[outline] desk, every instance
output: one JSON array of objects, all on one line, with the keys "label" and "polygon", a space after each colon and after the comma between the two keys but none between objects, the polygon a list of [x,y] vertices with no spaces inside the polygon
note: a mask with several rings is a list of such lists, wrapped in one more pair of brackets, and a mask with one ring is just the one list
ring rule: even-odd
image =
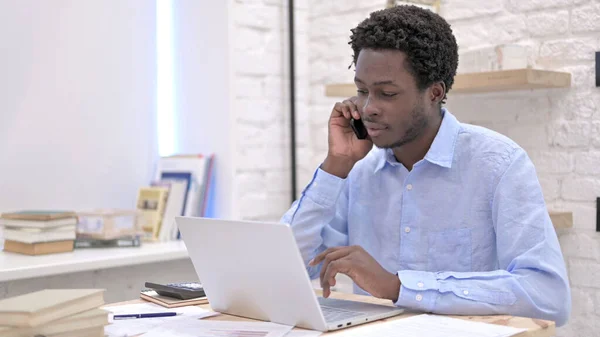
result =
[{"label": "desk", "polygon": [[144,243],[139,247],[115,248],[95,248],[77,249],[72,252],[65,253],[31,256],[0,251],[0,299],[46,288],[68,287],[101,288],[107,288],[107,301],[120,301],[137,296],[145,281],[164,282],[196,281],[197,277],[193,268],[183,241],[173,241],[158,243]]},{"label": "desk", "polygon": [[[527,329],[529,330],[514,336],[523,337],[549,337],[555,335],[555,323],[550,321],[503,315],[497,316],[450,316],[457,318],[475,321]],[[392,305],[390,301],[367,296],[336,292],[332,292],[331,298],[346,299],[386,305]],[[208,318],[205,320],[238,321],[251,321],[253,320],[223,314]],[[380,324],[385,321],[400,319],[416,315],[418,313],[406,313],[401,315],[390,318],[368,323],[369,325]],[[138,303],[144,303],[145,301],[140,299],[109,305],[114,305]],[[323,336],[335,336],[339,331],[332,332],[323,334]],[[206,304],[198,306],[210,310],[210,305]],[[315,290],[316,294],[320,296],[321,290]]]}]

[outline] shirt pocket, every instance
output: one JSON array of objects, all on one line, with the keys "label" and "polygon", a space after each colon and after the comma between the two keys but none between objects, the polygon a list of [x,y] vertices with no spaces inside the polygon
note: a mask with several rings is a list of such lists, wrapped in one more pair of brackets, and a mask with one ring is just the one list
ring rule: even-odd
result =
[{"label": "shirt pocket", "polygon": [[456,272],[467,272],[471,271],[472,253],[472,247],[471,230],[468,228],[461,228],[459,229],[450,229],[439,231],[432,231],[428,233],[428,271],[435,272],[451,271]]}]

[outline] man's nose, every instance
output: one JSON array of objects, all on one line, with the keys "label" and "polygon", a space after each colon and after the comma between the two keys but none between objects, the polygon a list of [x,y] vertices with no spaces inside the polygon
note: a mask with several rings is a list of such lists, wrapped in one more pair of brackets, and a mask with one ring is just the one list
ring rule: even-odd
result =
[{"label": "man's nose", "polygon": [[378,110],[376,102],[369,96],[364,101],[364,103],[362,107],[363,113],[364,115],[369,116],[375,116],[379,114],[379,110]]}]

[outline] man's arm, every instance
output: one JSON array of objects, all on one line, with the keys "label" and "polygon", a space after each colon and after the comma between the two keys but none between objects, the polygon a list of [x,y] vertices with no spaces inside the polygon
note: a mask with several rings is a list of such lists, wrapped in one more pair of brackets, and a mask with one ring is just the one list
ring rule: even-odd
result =
[{"label": "man's arm", "polygon": [[534,167],[524,151],[519,149],[513,155],[513,159],[498,184],[492,201],[494,225],[496,236],[499,270],[487,272],[439,272],[399,271],[398,275],[401,282],[400,292],[396,305],[429,312],[448,314],[482,315],[491,314],[506,314],[552,320],[559,326],[565,324],[571,312],[571,297],[567,274],[559,243],[548,213]]},{"label": "man's arm", "polygon": [[308,266],[308,264],[315,256],[329,247],[342,246],[348,245],[347,224],[347,217],[348,203],[346,179],[341,178],[318,168],[315,173],[312,180],[302,193],[301,197],[293,203],[292,207],[282,217],[281,222],[290,224],[305,264],[311,278],[318,278],[320,271],[320,266]]}]

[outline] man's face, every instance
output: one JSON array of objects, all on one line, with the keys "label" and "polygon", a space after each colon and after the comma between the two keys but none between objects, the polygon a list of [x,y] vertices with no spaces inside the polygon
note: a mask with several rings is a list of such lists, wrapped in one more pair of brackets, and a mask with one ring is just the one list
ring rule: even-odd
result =
[{"label": "man's face", "polygon": [[429,115],[425,99],[425,90],[419,92],[415,79],[405,68],[406,56],[403,52],[392,50],[378,50],[364,49],[359,54],[356,64],[355,81],[358,92],[358,98],[357,105],[363,121],[375,146],[382,148],[388,148],[399,147],[416,139],[428,125]]}]

